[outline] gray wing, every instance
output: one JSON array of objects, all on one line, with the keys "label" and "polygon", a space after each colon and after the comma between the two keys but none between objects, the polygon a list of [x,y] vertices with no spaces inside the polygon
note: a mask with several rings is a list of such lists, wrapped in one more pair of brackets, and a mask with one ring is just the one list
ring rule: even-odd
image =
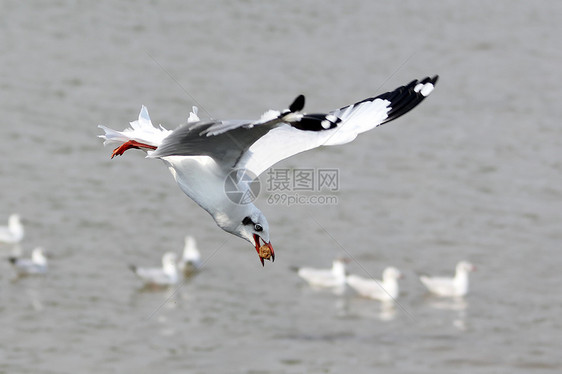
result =
[{"label": "gray wing", "polygon": [[[250,121],[202,121],[185,125],[173,131],[169,136],[165,138],[160,146],[148,156],[159,158],[170,156],[210,156],[225,167],[233,167],[241,157],[254,142],[271,130],[272,126],[265,125],[249,127],[253,123]],[[219,129],[221,133],[213,133]]]},{"label": "gray wing", "polygon": [[434,89],[439,76],[433,76],[411,82],[394,90],[358,102],[327,113],[313,114],[298,114],[304,107],[304,96],[300,95],[289,108],[281,112],[269,110],[259,121],[217,121],[197,122],[180,127],[164,139],[162,143],[149,157],[183,156],[196,156],[201,155],[210,156],[225,168],[245,168],[258,175],[276,163],[295,154],[321,146],[339,145],[351,142],[361,133],[400,117],[421,103]]},{"label": "gray wing", "polygon": [[168,156],[208,156],[213,158],[225,168],[233,168],[247,151],[249,147],[266,134],[272,129],[283,124],[292,123],[301,119],[302,115],[296,113],[304,108],[304,95],[299,95],[285,111],[268,111],[257,121],[234,120],[218,121],[200,121],[184,125],[175,130],[165,138],[155,151],[151,153],[148,157],[160,158]]}]

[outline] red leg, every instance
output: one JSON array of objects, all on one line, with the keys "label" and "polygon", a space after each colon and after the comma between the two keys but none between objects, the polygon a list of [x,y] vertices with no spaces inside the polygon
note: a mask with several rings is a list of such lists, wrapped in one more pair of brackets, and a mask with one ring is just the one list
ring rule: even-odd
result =
[{"label": "red leg", "polygon": [[138,142],[134,140],[129,140],[118,147],[114,149],[111,158],[122,155],[124,152],[131,148],[141,149],[142,148],[152,149],[153,150],[157,148],[156,146],[149,145],[147,144]]}]

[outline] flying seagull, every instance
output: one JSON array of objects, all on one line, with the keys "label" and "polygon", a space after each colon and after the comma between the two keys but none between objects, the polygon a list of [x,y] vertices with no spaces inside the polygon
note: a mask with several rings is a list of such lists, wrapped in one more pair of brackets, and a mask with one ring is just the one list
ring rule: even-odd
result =
[{"label": "flying seagull", "polygon": [[322,146],[345,144],[353,140],[361,133],[402,116],[423,101],[434,89],[438,76],[411,82],[392,91],[325,113],[308,114],[303,112],[305,98],[300,94],[287,109],[281,111],[269,110],[257,120],[199,120],[195,107],[186,123],[171,132],[160,125],[157,129],[152,124],[146,107],[142,106],[138,120],[130,123],[131,127],[119,132],[100,125],[106,134],[100,136],[106,143],[119,143],[111,156],[121,155],[130,148],[137,148],[146,151],[149,158],[159,158],[167,165],[182,191],[210,214],[220,228],[253,244],[263,265],[264,259],[275,260],[275,255],[270,240],[269,225],[263,213],[248,199],[235,200],[225,192],[225,180],[233,181],[237,189],[245,195],[252,189],[252,180],[279,161],[301,152]]}]

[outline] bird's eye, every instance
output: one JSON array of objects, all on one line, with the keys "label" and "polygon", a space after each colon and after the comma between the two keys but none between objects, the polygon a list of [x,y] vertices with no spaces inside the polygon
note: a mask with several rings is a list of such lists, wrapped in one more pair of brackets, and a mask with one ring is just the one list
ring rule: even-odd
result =
[{"label": "bird's eye", "polygon": [[259,224],[255,224],[254,227],[255,231],[259,232],[263,231],[263,227]]}]

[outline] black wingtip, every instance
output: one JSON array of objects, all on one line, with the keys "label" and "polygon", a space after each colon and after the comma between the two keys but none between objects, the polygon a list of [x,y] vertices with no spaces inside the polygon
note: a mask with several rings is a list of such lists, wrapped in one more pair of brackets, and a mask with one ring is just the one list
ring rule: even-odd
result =
[{"label": "black wingtip", "polygon": [[434,87],[439,78],[439,75],[435,75],[432,77],[426,77],[420,80],[414,80],[404,87],[412,87],[412,88],[419,84],[425,84],[430,83],[434,85]]},{"label": "black wingtip", "polygon": [[[426,77],[420,80],[414,80],[407,85],[399,87],[393,91],[388,92],[378,96],[378,98],[385,99],[390,101],[390,110],[387,114],[387,118],[380,124],[391,121],[400,117],[414,108],[424,100],[432,91],[439,77],[437,74],[432,77]],[[430,83],[433,87],[426,92],[418,88],[421,85],[425,85]]]},{"label": "black wingtip", "polygon": [[18,258],[16,257],[9,257],[8,260],[10,263],[15,264],[17,262]]},{"label": "black wingtip", "polygon": [[302,111],[304,108],[305,102],[305,98],[302,94],[298,96],[297,97],[289,107],[289,109],[291,112],[295,112]]}]

